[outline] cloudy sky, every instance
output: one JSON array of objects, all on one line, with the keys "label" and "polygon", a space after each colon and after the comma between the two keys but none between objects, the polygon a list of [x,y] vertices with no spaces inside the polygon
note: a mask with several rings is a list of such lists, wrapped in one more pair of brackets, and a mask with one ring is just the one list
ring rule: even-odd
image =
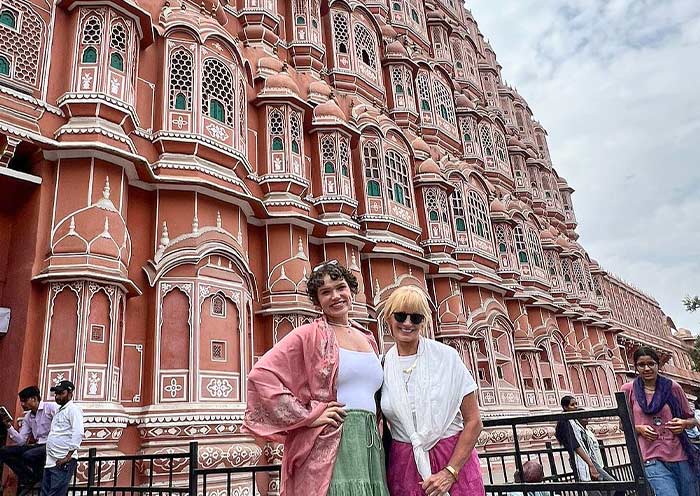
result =
[{"label": "cloudy sky", "polygon": [[657,299],[678,326],[700,331],[700,313],[688,314],[680,301],[687,294],[700,294],[700,65],[700,1],[694,0],[472,0],[466,2],[497,54],[505,78],[528,101],[536,117],[548,131],[554,165],[576,191],[573,198],[582,243],[592,257],[608,269]]}]

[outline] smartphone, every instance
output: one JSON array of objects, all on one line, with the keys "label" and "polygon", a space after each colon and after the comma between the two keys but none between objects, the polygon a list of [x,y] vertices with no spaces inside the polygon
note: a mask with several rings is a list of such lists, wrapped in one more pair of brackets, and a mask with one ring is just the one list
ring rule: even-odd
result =
[{"label": "smartphone", "polygon": [[0,406],[0,420],[5,421],[5,420],[9,420],[11,422],[14,420],[12,416],[6,408],[2,406]]}]

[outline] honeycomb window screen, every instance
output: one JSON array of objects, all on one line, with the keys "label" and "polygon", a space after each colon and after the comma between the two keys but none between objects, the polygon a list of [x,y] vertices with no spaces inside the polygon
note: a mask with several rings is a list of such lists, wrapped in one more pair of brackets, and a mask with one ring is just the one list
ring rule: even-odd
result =
[{"label": "honeycomb window screen", "polygon": [[92,324],[90,328],[90,342],[95,343],[101,344],[105,342],[105,326],[97,324]]},{"label": "honeycomb window screen", "polygon": [[226,304],[225,300],[223,296],[216,294],[218,295],[213,296],[211,302],[210,312],[211,316],[216,317],[226,317]]},{"label": "honeycomb window screen", "polygon": [[211,360],[214,361],[223,362],[227,361],[227,343],[224,341],[211,341]]},{"label": "honeycomb window screen", "polygon": [[234,102],[234,88],[233,83],[234,79],[231,70],[224,63],[217,59],[213,58],[207,58],[203,64],[202,89],[202,114],[211,116],[211,102],[216,100],[223,108],[223,117],[219,120],[229,126],[233,126],[234,120],[233,110]]},{"label": "honeycomb window screen", "polygon": [[375,41],[369,29],[365,25],[358,22],[354,26],[354,39],[356,55],[358,60],[371,68],[376,70],[377,64],[377,51]]},{"label": "honeycomb window screen", "polygon": [[471,232],[476,235],[487,240],[491,240],[488,212],[484,200],[477,192],[472,190],[468,194],[468,206],[470,226]]},{"label": "honeycomb window screen", "polygon": [[239,112],[239,120],[238,125],[239,127],[240,149],[244,151],[246,150],[247,136],[247,103],[245,87],[245,83],[242,78],[239,82],[238,104]]},{"label": "honeycomb window screen", "polygon": [[37,89],[39,85],[39,73],[42,58],[41,51],[42,43],[45,38],[45,23],[34,11],[29,2],[25,3],[14,2],[11,9],[6,6],[7,2],[3,2],[3,10],[14,13],[16,23],[15,28],[5,25],[0,25],[0,53],[5,56],[11,67],[7,76],[11,76],[13,81],[23,83]]},{"label": "honeycomb window screen", "polygon": [[271,139],[271,151],[280,151],[284,150],[284,139],[285,135],[284,116],[278,109],[272,109],[269,114],[268,129]]},{"label": "honeycomb window screen", "polygon": [[334,174],[336,169],[335,165],[337,160],[336,147],[336,141],[334,136],[324,136],[321,141],[321,153],[322,167],[325,174]]},{"label": "honeycomb window screen", "polygon": [[513,231],[515,243],[515,248],[517,252],[519,262],[529,264],[529,260],[525,238],[522,227],[519,224]]},{"label": "honeycomb window screen", "polygon": [[184,110],[188,111],[192,109],[193,81],[194,79],[193,64],[193,57],[191,53],[184,49],[177,49],[172,52],[170,56],[169,100],[171,109]]},{"label": "honeycomb window screen", "polygon": [[303,137],[301,120],[301,116],[299,112],[292,112],[290,118],[290,126],[291,144],[292,152],[296,154],[300,154],[303,147]]},{"label": "honeycomb window screen", "polygon": [[390,199],[403,206],[409,208],[413,207],[410,193],[410,182],[405,158],[400,154],[394,150],[388,150],[385,155],[385,161],[387,173],[387,192]]},{"label": "honeycomb window screen", "polygon": [[333,33],[336,52],[347,54],[349,52],[349,22],[347,14],[343,12],[336,12],[333,16]]},{"label": "honeycomb window screen", "polygon": [[491,131],[488,125],[482,124],[479,129],[480,137],[484,154],[484,155],[488,157],[492,157],[494,148],[492,138]]},{"label": "honeycomb window screen", "polygon": [[536,267],[544,269],[544,265],[541,244],[539,237],[535,230],[531,228],[528,228],[528,242],[533,261]]},{"label": "honeycomb window screen", "polygon": [[506,145],[503,135],[499,130],[494,132],[495,137],[495,141],[496,153],[498,159],[502,162],[507,162],[507,157],[508,157]]},{"label": "honeycomb window screen", "polygon": [[338,161],[340,165],[341,169],[341,174],[345,177],[350,177],[350,173],[349,169],[350,163],[350,144],[348,138],[341,136],[339,139],[339,150]]},{"label": "honeycomb window screen", "polygon": [[496,239],[497,249],[499,253],[503,254],[511,251],[509,248],[510,242],[510,238],[509,233],[506,227],[502,224],[498,224],[495,229],[495,233]]},{"label": "honeycomb window screen", "polygon": [[127,33],[124,27],[119,23],[115,23],[112,27],[110,37],[110,48],[111,48],[123,54],[126,50],[127,38]]},{"label": "honeycomb window screen", "polygon": [[428,75],[425,73],[420,73],[417,78],[416,81],[418,96],[420,103],[420,107],[422,111],[430,111],[432,107],[431,100],[431,93],[429,84],[428,79]]},{"label": "honeycomb window screen", "polygon": [[102,21],[96,16],[90,16],[85,22],[83,29],[82,36],[82,43],[89,45],[99,45],[102,40]]}]

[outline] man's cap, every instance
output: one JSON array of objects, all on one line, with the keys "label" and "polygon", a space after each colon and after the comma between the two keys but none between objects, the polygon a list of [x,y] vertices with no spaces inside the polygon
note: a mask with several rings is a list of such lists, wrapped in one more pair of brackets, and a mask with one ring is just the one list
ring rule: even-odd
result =
[{"label": "man's cap", "polygon": [[71,391],[71,392],[75,390],[75,386],[74,385],[71,381],[67,380],[63,380],[58,383],[53,387],[50,388],[50,391],[54,393],[60,393],[66,391]]}]

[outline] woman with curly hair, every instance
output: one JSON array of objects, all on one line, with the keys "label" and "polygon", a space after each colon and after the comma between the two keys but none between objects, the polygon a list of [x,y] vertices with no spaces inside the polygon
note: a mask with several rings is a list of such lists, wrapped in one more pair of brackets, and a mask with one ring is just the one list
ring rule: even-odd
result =
[{"label": "woman with curly hair", "polygon": [[388,496],[381,439],[377,427],[375,393],[382,387],[383,375],[377,345],[371,333],[349,320],[354,295],[358,290],[358,282],[350,271],[336,262],[328,262],[314,269],[307,283],[308,293],[313,303],[321,309],[322,316],[311,323],[296,328],[269,351],[255,364],[248,378],[248,399],[244,425],[245,429],[257,437],[284,443],[284,452],[282,467],[281,494],[287,496]]}]

